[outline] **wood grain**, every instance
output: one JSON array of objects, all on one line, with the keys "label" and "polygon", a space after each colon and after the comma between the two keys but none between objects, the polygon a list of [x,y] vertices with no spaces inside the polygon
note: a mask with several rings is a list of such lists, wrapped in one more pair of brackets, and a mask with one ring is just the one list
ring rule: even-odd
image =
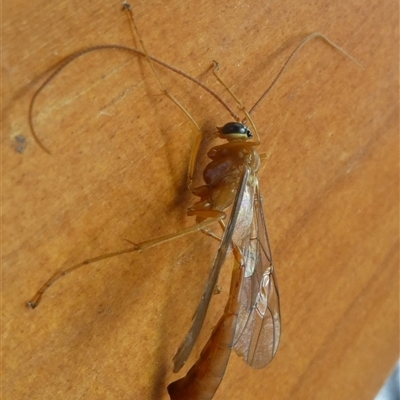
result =
[{"label": "wood grain", "polygon": [[[3,1],[3,208],[3,293],[3,398],[8,399],[167,399],[166,385],[179,376],[172,373],[172,358],[185,333],[202,291],[216,246],[211,239],[195,234],[137,255],[128,255],[79,270],[54,285],[34,312],[24,304],[54,271],[93,256],[128,246],[124,239],[138,241],[180,229],[193,223],[184,213],[193,200],[185,187],[185,175],[194,133],[189,121],[160,92],[146,62],[116,51],[94,53],[78,61],[62,73],[40,97],[35,113],[35,126],[43,142],[53,153],[49,157],[34,143],[27,122],[27,110],[31,96],[44,77],[43,73],[73,51],[100,43],[133,44],[120,2]],[[214,399],[373,399],[398,357],[398,59],[398,6],[395,2],[313,1],[152,1],[133,4],[139,26],[150,53],[203,80],[230,101],[208,70],[213,58],[221,63],[221,74],[246,105],[251,106],[269,84],[296,44],[310,32],[321,31],[345,49],[363,65],[363,70],[319,40],[306,46],[254,117],[263,138],[261,149],[269,155],[259,172],[281,294],[283,327],[281,347],[275,360],[264,370],[252,370],[233,354],[226,376]],[[208,135],[230,117],[207,93],[160,68],[164,82],[185,105]],[[214,299],[207,324],[189,364],[194,361],[223,308],[230,272],[228,266],[221,283],[224,293]],[[214,142],[207,138],[205,148]]]}]

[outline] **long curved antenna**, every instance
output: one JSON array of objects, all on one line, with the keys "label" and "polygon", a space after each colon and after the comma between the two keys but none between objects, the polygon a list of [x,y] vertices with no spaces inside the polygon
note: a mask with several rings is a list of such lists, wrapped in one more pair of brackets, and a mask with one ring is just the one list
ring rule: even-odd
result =
[{"label": "long curved antenna", "polygon": [[301,42],[292,53],[283,66],[270,85],[261,96],[249,111],[250,114],[256,110],[272,89],[276,84],[288,66],[300,50],[309,42],[314,39],[319,38],[321,39],[347,57],[360,67],[363,68],[360,63],[359,63],[349,54],[343,49],[327,38],[326,36],[319,32],[314,32],[303,39]]},{"label": "long curved antenna", "polygon": [[[134,54],[138,56],[147,57],[144,52],[134,48],[126,46],[113,44],[106,45],[99,45],[77,51],[73,53],[61,62],[54,70],[51,74],[41,85],[33,95],[30,103],[28,116],[30,128],[34,139],[43,151],[49,154],[52,154],[49,150],[41,141],[35,131],[33,121],[33,111],[37,98],[43,90],[62,70],[75,60],[82,56],[95,51],[104,50],[119,50]],[[148,55],[148,58],[152,61],[180,75],[196,84],[216,99],[231,115],[236,120],[241,118],[234,112],[220,96],[198,79],[171,65],[153,56]]]}]

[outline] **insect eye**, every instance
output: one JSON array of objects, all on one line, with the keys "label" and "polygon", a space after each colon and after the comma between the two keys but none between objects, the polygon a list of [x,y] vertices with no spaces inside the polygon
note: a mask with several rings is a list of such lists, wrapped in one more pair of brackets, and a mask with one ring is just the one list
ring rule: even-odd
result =
[{"label": "insect eye", "polygon": [[251,138],[254,136],[253,135],[249,128],[245,125],[241,123],[235,122],[230,122],[226,124],[221,128],[217,128],[222,134],[227,135],[245,136],[247,138]]}]

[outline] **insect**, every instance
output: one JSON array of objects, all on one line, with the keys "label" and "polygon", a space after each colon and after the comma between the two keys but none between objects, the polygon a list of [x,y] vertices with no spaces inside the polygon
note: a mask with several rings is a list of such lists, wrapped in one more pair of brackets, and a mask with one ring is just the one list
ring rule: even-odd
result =
[{"label": "insect", "polygon": [[[319,32],[306,36],[292,53],[274,80],[251,109],[247,110],[218,74],[218,63],[214,62],[213,72],[216,78],[234,99],[242,114],[242,119],[214,92],[197,79],[149,54],[138,32],[130,6],[124,2],[124,9],[133,32],[139,39],[143,50],[116,45],[101,45],[78,51],[66,59],[41,85],[32,98],[29,113],[29,121],[34,138],[44,151],[49,152],[37,136],[33,124],[33,112],[36,100],[43,89],[60,71],[73,61],[89,52],[110,49],[118,49],[146,58],[163,93],[168,97],[186,114],[198,132],[189,163],[187,185],[189,190],[200,199],[188,209],[187,215],[196,217],[196,224],[179,232],[135,244],[128,248],[85,260],[52,276],[28,303],[29,308],[37,307],[47,289],[62,277],[83,266],[120,255],[150,248],[185,235],[199,231],[220,241],[220,245],[211,269],[209,278],[189,331],[174,358],[174,372],[178,372],[186,362],[200,333],[214,289],[218,281],[219,274],[229,252],[233,254],[232,280],[226,308],[202,352],[198,361],[194,364],[185,377],[170,384],[167,389],[172,400],[195,399],[212,399],[224,375],[232,349],[251,367],[264,368],[276,354],[281,333],[279,294],[262,206],[262,201],[257,178],[257,174],[261,160],[256,148],[260,143],[260,137],[251,115],[265,98],[298,52],[305,44],[316,38],[320,38],[355,62],[346,52]],[[230,113],[234,120],[217,129],[216,136],[228,142],[210,149],[207,156],[212,160],[205,168],[203,175],[205,184],[196,188],[193,183],[202,133],[194,119],[164,86],[154,67],[156,63],[194,82],[216,98]],[[209,230],[211,225],[220,225],[222,236],[217,235]]]}]

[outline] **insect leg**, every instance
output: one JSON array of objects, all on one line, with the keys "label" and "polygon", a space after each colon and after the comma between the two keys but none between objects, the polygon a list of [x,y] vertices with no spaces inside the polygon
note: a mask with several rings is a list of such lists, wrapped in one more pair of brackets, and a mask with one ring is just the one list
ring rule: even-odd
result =
[{"label": "insect leg", "polygon": [[208,229],[205,229],[205,228],[200,231],[207,236],[211,237],[215,239],[220,242],[222,241],[222,238]]},{"label": "insect leg", "polygon": [[210,218],[195,225],[174,233],[165,235],[157,238],[137,243],[133,243],[132,247],[114,252],[87,259],[64,270],[62,270],[56,273],[42,286],[31,300],[27,304],[28,307],[32,309],[36,308],[39,304],[44,293],[58,280],[68,274],[84,266],[88,265],[124,254],[142,251],[161,244],[187,235],[205,229],[209,226],[219,221],[226,216],[224,214],[214,218]]},{"label": "insect leg", "polygon": [[131,7],[128,3],[124,2],[124,9],[126,13],[131,29],[132,35],[138,38],[149,64],[163,94],[167,96],[179,109],[181,109],[194,126],[196,131],[196,135],[195,142],[193,146],[190,160],[188,170],[187,185],[189,190],[193,192],[193,183],[195,168],[196,167],[198,154],[203,135],[199,126],[192,116],[186,109],[172,94],[164,85],[161,80],[154,66],[153,62],[148,53],[145,45],[142,39],[136,24]]}]

